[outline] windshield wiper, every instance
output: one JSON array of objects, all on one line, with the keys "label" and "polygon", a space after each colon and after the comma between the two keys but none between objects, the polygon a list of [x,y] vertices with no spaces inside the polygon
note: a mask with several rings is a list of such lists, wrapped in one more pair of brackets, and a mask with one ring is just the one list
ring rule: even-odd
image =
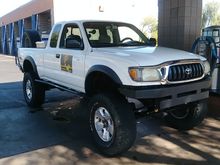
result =
[{"label": "windshield wiper", "polygon": [[120,46],[148,46],[148,44],[142,42],[136,41],[128,41],[130,42],[121,43],[117,44]]}]

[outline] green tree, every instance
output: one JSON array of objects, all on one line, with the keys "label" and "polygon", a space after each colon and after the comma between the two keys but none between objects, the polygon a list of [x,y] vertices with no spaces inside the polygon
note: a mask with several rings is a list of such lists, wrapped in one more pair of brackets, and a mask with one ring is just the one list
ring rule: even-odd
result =
[{"label": "green tree", "polygon": [[141,31],[148,37],[156,38],[157,40],[158,36],[158,21],[155,17],[149,16],[147,16],[147,18],[146,16],[141,24]]},{"label": "green tree", "polygon": [[216,25],[220,25],[220,14],[218,14],[218,12],[220,8],[220,3],[215,1],[211,2],[210,2],[205,5],[202,13],[202,28],[203,28],[207,26]]}]

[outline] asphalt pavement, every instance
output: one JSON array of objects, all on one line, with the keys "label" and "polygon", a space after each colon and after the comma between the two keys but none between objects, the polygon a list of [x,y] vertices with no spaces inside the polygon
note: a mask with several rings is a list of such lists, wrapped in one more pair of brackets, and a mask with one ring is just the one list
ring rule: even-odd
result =
[{"label": "asphalt pavement", "polygon": [[51,90],[46,93],[46,100],[42,108],[34,109],[27,107],[23,97],[22,88],[22,83],[23,75],[16,66],[13,57],[0,55],[0,164],[5,165],[44,165],[95,164],[149,164],[220,164],[220,96],[212,96],[209,100],[209,112],[208,116],[202,124],[195,129],[185,132],[180,132],[168,127],[163,121],[156,117],[145,117],[137,120],[137,137],[134,146],[127,152],[115,158],[107,158],[101,155],[95,148],[89,132],[87,116],[86,101],[84,99],[69,93],[55,89]]}]

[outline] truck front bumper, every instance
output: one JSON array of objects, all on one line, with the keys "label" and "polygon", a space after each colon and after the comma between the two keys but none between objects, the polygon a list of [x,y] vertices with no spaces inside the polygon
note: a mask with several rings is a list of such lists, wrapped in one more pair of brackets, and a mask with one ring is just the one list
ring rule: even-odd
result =
[{"label": "truck front bumper", "polygon": [[173,107],[180,105],[186,104],[197,101],[207,99],[209,96],[209,89],[211,85],[211,83],[210,78],[206,78],[206,79],[195,82],[183,84],[174,85],[158,86],[138,87],[124,86],[120,88],[119,89],[120,93],[130,98],[133,98],[141,100],[150,99],[156,100],[157,103],[158,101],[158,105],[161,110]]}]

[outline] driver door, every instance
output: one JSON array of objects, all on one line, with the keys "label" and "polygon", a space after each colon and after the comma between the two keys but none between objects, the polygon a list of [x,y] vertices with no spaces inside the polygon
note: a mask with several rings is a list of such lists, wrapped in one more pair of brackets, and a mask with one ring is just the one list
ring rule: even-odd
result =
[{"label": "driver door", "polygon": [[63,29],[62,35],[61,36],[59,48],[57,52],[60,56],[59,75],[59,80],[66,86],[80,91],[83,90],[84,80],[84,65],[85,57],[86,53],[84,49],[84,45],[81,34],[80,29],[77,24],[70,23],[72,24],[66,24]]}]

